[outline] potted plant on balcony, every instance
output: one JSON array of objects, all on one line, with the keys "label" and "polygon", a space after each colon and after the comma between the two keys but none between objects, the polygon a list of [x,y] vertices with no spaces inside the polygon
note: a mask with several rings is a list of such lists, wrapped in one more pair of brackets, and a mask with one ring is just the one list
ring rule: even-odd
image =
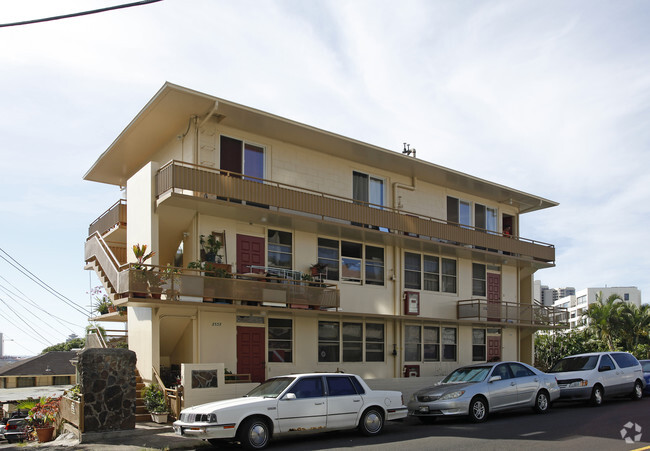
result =
[{"label": "potted plant on balcony", "polygon": [[167,422],[168,409],[163,390],[155,383],[151,383],[144,388],[143,393],[144,405],[151,415],[153,421],[162,424]]},{"label": "potted plant on balcony", "polygon": [[39,401],[30,410],[26,421],[35,429],[39,442],[49,442],[52,438],[54,431],[54,427],[57,420],[60,408],[60,397],[41,397]]},{"label": "potted plant on balcony", "polygon": [[153,270],[153,268],[149,268],[149,270],[145,267],[146,261],[153,257],[156,253],[154,252],[147,253],[147,245],[143,245],[137,244],[133,245],[133,252],[138,262],[130,264],[130,269],[135,270],[134,277],[130,278],[130,281],[133,281],[135,285],[131,291],[134,297],[146,297],[146,290],[150,290],[149,278],[147,272]]}]

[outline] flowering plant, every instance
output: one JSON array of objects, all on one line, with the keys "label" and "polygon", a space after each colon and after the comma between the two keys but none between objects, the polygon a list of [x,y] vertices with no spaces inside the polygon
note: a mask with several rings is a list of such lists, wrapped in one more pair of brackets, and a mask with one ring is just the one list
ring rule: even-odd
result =
[{"label": "flowering plant", "polygon": [[61,397],[41,397],[34,407],[30,409],[27,421],[35,428],[41,428],[53,426],[57,419],[59,411]]}]

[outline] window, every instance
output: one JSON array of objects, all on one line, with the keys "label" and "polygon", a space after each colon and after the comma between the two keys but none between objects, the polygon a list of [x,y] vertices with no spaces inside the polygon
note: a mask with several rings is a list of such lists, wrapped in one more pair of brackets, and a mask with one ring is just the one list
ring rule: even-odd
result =
[{"label": "window", "polygon": [[17,387],[33,387],[36,385],[35,382],[35,378],[33,377],[17,377]]},{"label": "window", "polygon": [[442,328],[442,361],[456,361],[456,350],[457,346],[456,329],[454,328]]},{"label": "window", "polygon": [[629,293],[624,293],[624,301],[629,301],[630,299]]},{"label": "window", "polygon": [[474,224],[476,228],[484,230],[490,232],[497,232],[497,209],[488,207],[479,204],[475,204],[474,213]]},{"label": "window", "polygon": [[[456,293],[456,261],[454,260],[407,252],[404,253],[404,288],[419,289],[423,288],[428,291],[438,291],[450,293]],[[442,287],[440,282],[442,279]]]},{"label": "window", "polygon": [[287,319],[269,318],[268,323],[268,362],[292,362],[292,319]]},{"label": "window", "polygon": [[442,258],[441,260],[442,264],[442,292],[451,293],[456,293],[456,261],[454,260]]},{"label": "window", "polygon": [[486,266],[482,264],[473,263],[472,268],[472,295],[477,296],[486,296]]},{"label": "window", "polygon": [[440,328],[436,327],[424,326],[424,361],[440,361]]},{"label": "window", "polygon": [[379,178],[355,171],[353,171],[353,199],[357,201],[373,204],[372,207],[379,208],[376,206],[384,206],[384,195],[383,180]]},{"label": "window", "polygon": [[463,226],[471,226],[471,205],[469,201],[460,200],[460,199],[449,196],[447,198],[447,219],[449,222]]},{"label": "window", "polygon": [[327,280],[339,280],[339,244],[338,240],[334,240],[323,238],[318,238],[318,263],[325,266],[325,276]]},{"label": "window", "polygon": [[405,361],[412,361],[417,362],[421,361],[421,327],[413,325],[405,325],[405,344],[404,357]]},{"label": "window", "polygon": [[362,247],[361,243],[357,243],[342,241],[341,246],[342,265],[341,272],[341,280],[352,282],[361,282]]},{"label": "window", "polygon": [[326,378],[329,396],[342,396],[357,395],[357,391],[353,383],[348,376],[327,376]]},{"label": "window", "polygon": [[509,365],[512,373],[513,373],[515,378],[524,377],[536,376],[536,375],[533,371],[526,367],[518,363],[510,363]]},{"label": "window", "polygon": [[613,353],[611,355],[614,359],[620,368],[626,368],[639,365],[639,363],[635,357],[630,354],[621,352]]},{"label": "window", "polygon": [[319,321],[319,362],[337,362],[341,360],[339,353],[342,348],[342,362],[363,362],[364,346],[365,345],[365,362],[384,362],[384,339],[384,324],[370,323],[365,324],[365,343],[363,333],[364,329],[364,323],[345,322],[341,323],[329,321]]},{"label": "window", "polygon": [[384,324],[366,323],[366,362],[383,362],[385,353],[384,352]]},{"label": "window", "polygon": [[299,380],[295,385],[291,387],[290,392],[294,393],[297,399],[324,397],[322,378],[317,376],[318,377],[306,377]]},{"label": "window", "polygon": [[605,354],[606,355],[602,355],[600,362],[599,367],[600,368],[607,366],[611,370],[615,369],[615,366],[612,360],[609,356]]},{"label": "window", "polygon": [[53,385],[69,385],[71,382],[71,376],[53,376]]},{"label": "window", "polygon": [[[260,178],[264,178],[264,148],[232,138],[222,135],[220,138],[220,169],[229,171],[238,175],[243,174],[250,177]],[[249,178],[245,177],[246,179],[253,180]]]},{"label": "window", "polygon": [[288,232],[279,231],[268,229],[268,261],[267,266],[272,267],[292,270],[292,234]]},{"label": "window", "polygon": [[338,362],[339,358],[340,342],[339,323],[335,322],[319,321],[318,332],[319,341],[318,352],[319,352],[318,359],[319,362]]},{"label": "window", "polygon": [[472,361],[486,361],[486,333],[485,329],[473,329],[472,334]]},{"label": "window", "polygon": [[405,270],[404,279],[404,284],[405,288],[417,289],[421,289],[421,259],[420,254],[405,252],[404,257],[404,272]]},{"label": "window", "polygon": [[342,327],[343,347],[343,362],[362,362],[363,347],[362,324],[360,323],[348,323],[344,322]]},{"label": "window", "polygon": [[440,278],[439,274],[440,270],[439,258],[426,255],[423,255],[423,282],[424,290],[431,291],[440,291]]},{"label": "window", "polygon": [[365,245],[365,283],[371,285],[384,285],[384,248]]},{"label": "window", "polygon": [[[340,253],[339,249],[339,241],[325,238],[318,238],[318,262],[326,266],[326,279],[331,280],[340,280],[348,282],[360,283],[364,281],[367,285],[384,285],[384,248],[360,244],[359,242],[340,241]],[[341,267],[339,272],[339,253],[341,257]]]}]

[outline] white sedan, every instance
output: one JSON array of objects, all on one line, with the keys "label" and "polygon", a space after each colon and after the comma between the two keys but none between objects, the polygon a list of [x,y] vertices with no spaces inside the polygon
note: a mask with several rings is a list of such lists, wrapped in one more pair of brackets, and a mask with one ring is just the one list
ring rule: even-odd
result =
[{"label": "white sedan", "polygon": [[351,374],[331,373],[315,373],[282,376],[269,379],[241,398],[209,403],[185,409],[181,412],[180,419],[173,424],[175,433],[185,437],[205,439],[216,445],[220,440],[238,440],[246,449],[261,449],[266,447],[271,437],[282,435],[288,436],[315,432],[358,428],[361,433],[368,436],[380,434],[385,421],[401,419],[407,417],[407,409],[403,402],[402,393],[397,391],[372,391],[359,376]]}]

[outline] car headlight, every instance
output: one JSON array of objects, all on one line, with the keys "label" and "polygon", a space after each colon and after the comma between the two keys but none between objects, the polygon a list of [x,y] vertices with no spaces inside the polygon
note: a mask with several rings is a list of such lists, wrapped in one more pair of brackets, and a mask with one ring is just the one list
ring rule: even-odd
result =
[{"label": "car headlight", "polygon": [[588,386],[588,381],[586,380],[581,380],[579,381],[575,381],[570,384],[569,387],[570,388],[584,387]]},{"label": "car headlight", "polygon": [[456,399],[462,396],[465,392],[465,390],[460,390],[452,392],[451,392],[444,395],[439,398],[439,400],[445,400]]}]

